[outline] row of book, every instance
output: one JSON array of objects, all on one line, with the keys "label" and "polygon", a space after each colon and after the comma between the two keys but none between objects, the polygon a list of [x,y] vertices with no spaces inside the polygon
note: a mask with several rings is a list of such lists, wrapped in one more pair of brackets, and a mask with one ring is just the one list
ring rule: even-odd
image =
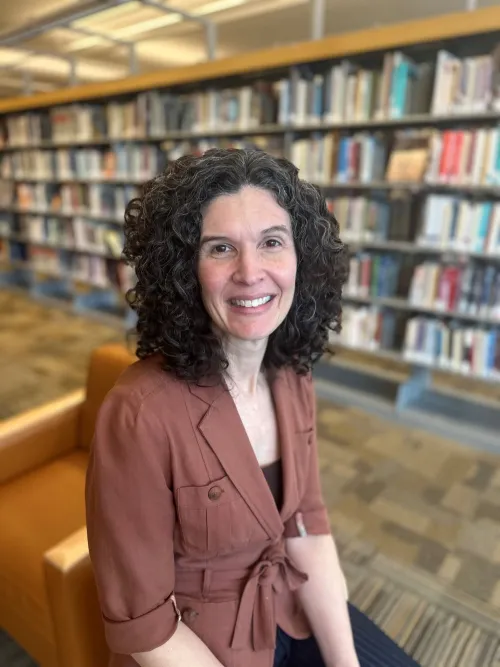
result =
[{"label": "row of book", "polygon": [[31,271],[46,276],[64,279],[101,289],[108,289],[124,293],[134,285],[134,274],[130,267],[121,261],[92,254],[76,253],[67,250],[50,248],[33,245],[29,245],[6,239],[0,239],[0,261],[14,263]]},{"label": "row of book", "polygon": [[[310,136],[297,139],[291,143],[290,159],[299,168],[302,178],[319,184],[348,183],[407,182],[477,186],[500,186],[500,127],[469,130],[447,130],[443,131],[413,130],[399,131],[392,134],[360,132],[348,136],[339,132],[313,132]],[[203,154],[209,147],[258,147],[280,157],[285,154],[284,137],[255,136],[241,139],[219,138],[196,140],[166,141],[161,146],[117,144],[110,150],[89,149],[21,152],[4,156],[0,168],[3,178],[126,178],[147,180],[163,169],[166,163],[186,154]]]},{"label": "row of book", "polygon": [[414,241],[420,227],[422,218],[422,204],[421,200],[405,193],[398,196],[388,195],[385,191],[378,194],[330,197],[326,199],[328,208],[335,216],[339,224],[341,238],[345,243],[361,244],[365,242],[403,241]]},{"label": "row of book", "polygon": [[406,255],[375,253],[359,253],[351,257],[349,277],[345,289],[345,297],[366,299],[375,298],[395,298],[401,300],[405,307],[415,306],[432,309],[439,313],[451,313],[496,320],[500,321],[500,266],[470,263],[465,265],[461,264],[430,262],[415,263]]},{"label": "row of book", "polygon": [[3,214],[0,218],[0,236],[35,245],[43,245],[92,254],[102,255],[120,258],[122,253],[124,240],[122,228],[115,225],[104,224],[88,219],[77,217],[67,219],[58,217],[31,215],[10,216]]},{"label": "row of book", "polygon": [[348,136],[338,131],[326,133],[312,132],[310,136],[298,139],[292,143],[290,159],[300,170],[303,179],[323,184],[334,183],[369,183],[385,180],[395,183],[402,182],[479,186],[496,186],[500,184],[500,127],[469,130],[447,130],[443,131],[415,130],[401,130],[394,133],[381,132],[371,133],[361,131]]},{"label": "row of book", "polygon": [[404,340],[406,321],[402,314],[396,311],[386,310],[373,306],[355,306],[344,304],[342,315],[342,328],[339,334],[331,334],[330,339],[332,343],[339,342],[343,345],[357,349],[376,350],[400,350]]},{"label": "row of book", "polygon": [[463,374],[468,376],[500,381],[500,329],[496,328],[464,327],[455,323],[449,324],[424,317],[416,317],[409,320],[407,325],[403,355],[407,361],[426,365]]},{"label": "row of book", "polygon": [[446,130],[442,132],[433,132],[431,136],[428,166],[425,175],[425,181],[464,185],[500,185],[500,126],[489,128]]},{"label": "row of book", "polygon": [[431,195],[426,198],[421,227],[416,240],[419,245],[462,252],[482,253],[495,256],[500,256],[500,202],[482,201],[471,201],[444,195]]},{"label": "row of book", "polygon": [[60,179],[64,180],[79,179],[113,179],[148,180],[163,170],[166,162],[166,156],[159,146],[148,144],[116,144],[110,149],[84,148],[80,149],[36,150],[27,150],[3,155],[0,162],[0,176],[4,179],[24,179],[43,180]]},{"label": "row of book", "polygon": [[350,258],[349,275],[347,283],[344,290],[345,296],[365,298],[387,298],[402,295],[408,292],[413,270],[413,265],[408,257],[400,254],[378,253],[370,253],[360,252]]},{"label": "row of book", "polygon": [[8,209],[15,207],[21,211],[32,212],[59,212],[66,215],[77,215],[110,218],[122,220],[126,205],[134,198],[138,196],[138,188],[131,186],[121,186],[100,183],[74,184],[38,183],[34,184],[17,183],[13,193],[12,188],[0,187],[0,206]]},{"label": "row of book", "polygon": [[449,265],[432,262],[425,262],[415,267],[409,293],[409,304],[433,308],[443,312],[451,312],[500,320],[500,270],[499,266],[469,264],[465,266],[461,265]]},{"label": "row of book", "polygon": [[341,239],[346,243],[359,244],[372,242],[399,241],[415,243],[417,247],[462,253],[477,253],[496,257],[500,256],[500,202],[484,201],[473,201],[456,196],[448,195],[428,194],[420,198],[404,195],[387,196],[382,193],[377,196],[343,196],[327,199],[327,204],[339,223]]},{"label": "row of book", "polygon": [[442,49],[438,51],[434,60],[419,63],[401,51],[386,53],[381,64],[368,68],[347,60],[331,65],[304,65],[291,68],[289,77],[271,80],[260,79],[243,86],[206,89],[200,92],[179,94],[168,91],[150,91],[139,94],[131,100],[61,106],[42,112],[31,112],[8,116],[3,132],[3,143],[10,146],[35,145],[44,141],[60,142],[149,137],[160,137],[171,132],[185,131],[194,132],[255,129],[264,124],[318,124],[323,121],[336,123],[397,118],[415,114],[430,113],[435,115],[469,113],[500,109],[500,92],[498,88],[498,60],[494,53],[462,58]]},{"label": "row of book", "polygon": [[376,352],[387,351],[401,357],[406,361],[484,379],[500,381],[500,329],[496,327],[470,327],[454,321],[446,322],[433,318],[419,316],[403,319],[400,314],[372,306],[351,307],[345,306],[343,314],[343,325],[341,334],[332,336],[332,342],[356,349]]},{"label": "row of book", "polygon": [[114,140],[163,137],[170,132],[198,132],[210,130],[229,130],[254,129],[264,124],[276,123],[278,118],[279,82],[256,81],[250,85],[233,89],[205,91],[178,95],[167,91],[150,91],[142,93],[127,101],[117,101],[101,104],[76,104],[51,108],[48,112],[28,113],[9,116],[3,133],[5,146],[19,147],[49,142],[59,143],[86,142],[107,139]]},{"label": "row of book", "polygon": [[299,168],[300,174],[303,179],[322,184],[333,182],[345,183],[352,182],[368,183],[383,180],[385,176],[388,153],[388,147],[383,134],[373,135],[366,133],[358,133],[352,136],[341,136],[336,133],[321,134],[313,133],[312,137],[302,138],[292,143],[290,159]]}]

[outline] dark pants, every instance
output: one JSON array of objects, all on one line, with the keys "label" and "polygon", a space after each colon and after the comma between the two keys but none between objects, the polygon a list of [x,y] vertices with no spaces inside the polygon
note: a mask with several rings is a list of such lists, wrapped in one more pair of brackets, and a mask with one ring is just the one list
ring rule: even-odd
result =
[{"label": "dark pants", "polygon": [[[361,667],[418,667],[417,663],[402,650],[365,615],[349,603],[349,612],[357,654]],[[303,640],[295,640],[278,628],[274,667],[325,667],[316,642],[313,637]]]}]

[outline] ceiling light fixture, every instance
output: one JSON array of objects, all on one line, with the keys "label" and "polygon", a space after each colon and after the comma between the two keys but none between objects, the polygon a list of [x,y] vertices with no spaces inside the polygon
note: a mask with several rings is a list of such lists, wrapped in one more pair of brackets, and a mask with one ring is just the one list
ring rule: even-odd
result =
[{"label": "ceiling light fixture", "polygon": [[111,31],[109,32],[114,36],[120,38],[128,38],[143,33],[172,25],[181,22],[182,18],[179,14],[171,13],[165,15],[142,21],[138,23]]},{"label": "ceiling light fixture", "polygon": [[247,0],[215,0],[212,2],[210,2],[192,10],[192,14],[199,16],[218,12],[233,8],[247,3]]},{"label": "ceiling light fixture", "polygon": [[[155,18],[146,20],[111,31],[112,36],[120,38],[129,38],[150,31],[180,23],[182,20],[182,16],[174,13],[170,13]],[[248,0],[214,0],[214,1],[204,4],[199,7],[191,9],[190,12],[193,16],[203,16],[239,6],[245,4]]]}]

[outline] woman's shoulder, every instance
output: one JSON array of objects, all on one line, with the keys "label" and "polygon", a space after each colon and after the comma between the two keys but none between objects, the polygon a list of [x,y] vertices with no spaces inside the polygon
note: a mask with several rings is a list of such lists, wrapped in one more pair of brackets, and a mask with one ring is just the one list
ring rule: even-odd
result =
[{"label": "woman's shoulder", "polygon": [[124,370],[106,397],[106,403],[126,403],[131,407],[154,406],[157,402],[166,407],[164,399],[167,394],[169,398],[168,405],[175,401],[175,396],[181,394],[180,389],[183,381],[178,379],[173,373],[165,369],[162,356],[155,354],[143,359],[138,359]]},{"label": "woman's shoulder", "polygon": [[303,414],[306,420],[314,418],[316,398],[312,372],[311,369],[305,373],[298,373],[293,367],[286,367],[281,372],[286,379],[290,394],[290,398],[294,404],[294,409],[299,413]]},{"label": "woman's shoulder", "polygon": [[291,390],[300,394],[304,393],[309,394],[313,388],[312,371],[310,371],[299,373],[293,367],[287,366],[280,371],[286,379]]}]

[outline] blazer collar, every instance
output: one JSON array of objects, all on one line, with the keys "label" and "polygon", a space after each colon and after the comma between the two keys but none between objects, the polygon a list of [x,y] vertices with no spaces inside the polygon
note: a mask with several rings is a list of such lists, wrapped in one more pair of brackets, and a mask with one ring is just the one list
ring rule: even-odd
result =
[{"label": "blazer collar", "polygon": [[273,374],[270,383],[275,408],[281,452],[283,476],[283,505],[279,513],[273,497],[253,450],[234,402],[224,383],[188,385],[192,394],[207,404],[208,408],[199,422],[198,428],[220,461],[226,472],[259,522],[270,537],[274,538],[282,532],[283,524],[291,515],[298,502],[297,482],[294,449],[294,436],[296,429],[295,414],[295,401],[288,379],[286,370],[279,370]]}]

